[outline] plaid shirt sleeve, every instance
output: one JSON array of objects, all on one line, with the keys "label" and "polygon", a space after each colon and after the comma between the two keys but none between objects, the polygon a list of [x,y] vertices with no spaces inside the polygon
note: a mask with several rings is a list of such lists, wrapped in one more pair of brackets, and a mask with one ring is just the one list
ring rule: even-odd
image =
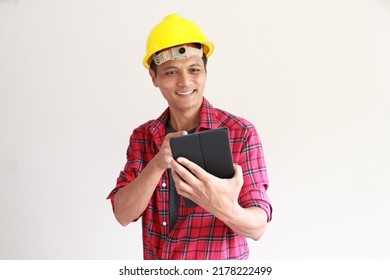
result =
[{"label": "plaid shirt sleeve", "polygon": [[145,163],[144,159],[145,157],[145,148],[143,136],[142,126],[134,131],[130,138],[129,143],[127,150],[126,157],[127,155],[127,161],[122,171],[120,171],[116,184],[115,188],[111,191],[107,198],[111,200],[111,203],[114,211],[114,200],[115,194],[120,188],[124,187],[131,182],[137,177],[144,167]]},{"label": "plaid shirt sleeve", "polygon": [[268,223],[272,218],[272,209],[270,201],[266,191],[268,188],[268,179],[264,157],[261,141],[255,128],[250,126],[246,131],[246,135],[241,138],[242,144],[238,162],[238,164],[242,167],[244,182],[239,198],[239,203],[243,208],[254,207],[259,207],[265,211],[268,218]]},{"label": "plaid shirt sleeve", "polygon": [[268,179],[263,150],[259,135],[253,124],[247,120],[230,114],[222,110],[216,109],[217,115],[221,122],[220,126],[229,128],[230,138],[232,150],[233,161],[241,166],[242,168],[244,182],[239,197],[239,203],[243,208],[258,207],[266,211],[268,223],[272,218],[272,207],[267,193],[268,185]]}]

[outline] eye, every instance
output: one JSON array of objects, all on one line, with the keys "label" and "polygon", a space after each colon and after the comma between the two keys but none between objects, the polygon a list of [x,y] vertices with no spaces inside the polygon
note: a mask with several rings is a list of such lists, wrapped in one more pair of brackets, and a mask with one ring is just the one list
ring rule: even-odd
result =
[{"label": "eye", "polygon": [[196,74],[200,72],[202,70],[199,68],[193,67],[195,68],[191,68],[190,71],[192,74]]},{"label": "eye", "polygon": [[166,71],[165,74],[167,76],[171,76],[176,74],[178,72],[174,70],[168,70],[170,71]]}]

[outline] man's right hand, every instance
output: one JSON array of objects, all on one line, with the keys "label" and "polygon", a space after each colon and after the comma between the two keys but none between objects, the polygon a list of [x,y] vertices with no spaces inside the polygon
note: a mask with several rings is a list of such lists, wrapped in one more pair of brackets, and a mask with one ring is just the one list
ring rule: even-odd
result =
[{"label": "man's right hand", "polygon": [[176,137],[183,136],[189,134],[185,131],[178,131],[180,132],[176,132],[167,134],[162,145],[160,150],[156,155],[154,159],[155,160],[158,167],[162,170],[170,169],[171,168],[171,164],[173,160],[172,154],[169,142],[171,138]]}]

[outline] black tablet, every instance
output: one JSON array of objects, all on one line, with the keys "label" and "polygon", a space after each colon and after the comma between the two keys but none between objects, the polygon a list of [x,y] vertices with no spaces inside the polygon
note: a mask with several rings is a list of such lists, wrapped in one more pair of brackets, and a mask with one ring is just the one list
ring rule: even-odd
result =
[{"label": "black tablet", "polygon": [[227,128],[219,128],[171,138],[170,143],[173,158],[184,157],[195,163],[214,176],[221,178],[232,178],[234,175],[234,170],[232,157],[232,153],[230,147],[229,132]]},{"label": "black tablet", "polygon": [[209,130],[171,138],[170,145],[173,157],[175,159],[182,157],[186,158],[198,165],[214,176],[221,178],[232,178],[234,175],[234,170],[230,145],[228,128],[217,128],[219,129]]},{"label": "black tablet", "polygon": [[175,160],[179,157],[183,157],[195,163],[214,176],[221,178],[232,178],[234,175],[234,170],[231,150],[230,146],[229,133],[228,128],[217,128],[219,129],[208,130],[177,137],[170,138],[170,145],[173,157]]}]

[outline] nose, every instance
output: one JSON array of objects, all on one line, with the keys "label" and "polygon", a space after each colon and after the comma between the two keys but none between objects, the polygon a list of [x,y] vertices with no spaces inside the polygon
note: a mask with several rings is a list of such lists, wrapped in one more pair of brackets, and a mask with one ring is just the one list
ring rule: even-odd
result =
[{"label": "nose", "polygon": [[190,74],[186,72],[182,72],[179,76],[178,83],[177,82],[178,86],[179,86],[184,88],[190,86],[192,82],[192,80]]}]

